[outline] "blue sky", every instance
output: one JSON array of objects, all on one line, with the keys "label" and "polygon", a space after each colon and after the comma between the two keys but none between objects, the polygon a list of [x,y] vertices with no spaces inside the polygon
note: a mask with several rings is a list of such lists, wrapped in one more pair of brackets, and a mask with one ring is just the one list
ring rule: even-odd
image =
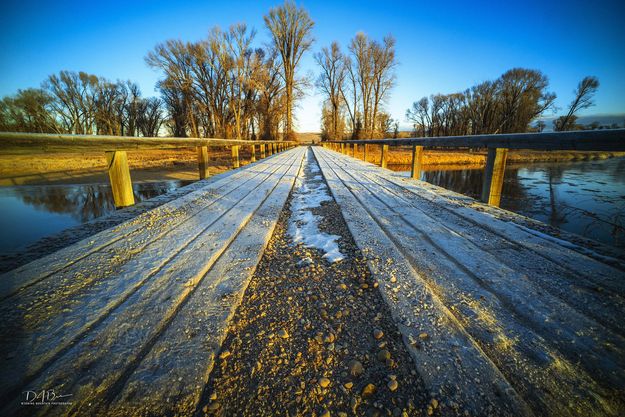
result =
[{"label": "blue sky", "polygon": [[[504,1],[481,2],[437,1],[305,1],[297,3],[306,7],[315,22],[313,52],[335,40],[345,47],[356,32],[363,31],[377,40],[390,33],[397,39],[397,83],[386,109],[406,127],[404,113],[412,102],[425,95],[458,91],[484,80],[496,78],[508,69],[519,66],[541,70],[549,77],[551,88],[558,96],[557,105],[563,108],[571,101],[573,89],[582,77],[592,74],[600,78],[601,86],[596,97],[597,105],[583,114],[625,113],[625,3],[617,1],[526,1],[515,3]],[[49,75],[64,69],[89,72],[111,79],[130,79],[139,83],[145,96],[155,95],[154,86],[159,75],[144,64],[144,56],[156,43],[173,38],[192,41],[202,39],[211,27],[243,22],[256,28],[258,46],[269,40],[262,18],[272,6],[278,5],[282,1],[124,1],[110,0],[105,2],[75,1],[44,2],[4,0],[0,6],[0,95],[14,94],[19,88],[36,87]],[[312,92],[301,104],[296,113],[299,131],[319,131],[320,97]],[[311,53],[303,59],[301,71],[317,73]]]}]

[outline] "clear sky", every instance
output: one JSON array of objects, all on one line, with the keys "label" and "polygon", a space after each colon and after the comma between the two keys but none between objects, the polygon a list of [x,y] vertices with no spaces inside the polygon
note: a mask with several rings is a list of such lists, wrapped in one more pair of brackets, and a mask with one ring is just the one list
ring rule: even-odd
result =
[{"label": "clear sky", "polygon": [[[602,84],[596,97],[597,105],[583,114],[625,113],[625,1],[491,1],[379,1],[357,0],[309,1],[297,2],[306,7],[315,23],[313,53],[336,39],[344,48],[357,31],[363,31],[377,40],[390,32],[397,40],[397,85],[385,108],[407,128],[403,114],[412,102],[425,95],[456,92],[484,80],[496,78],[508,69],[519,66],[541,70],[549,77],[551,88],[558,95],[557,106],[566,107],[579,80],[587,75],[596,75]],[[173,38],[194,41],[205,37],[210,28],[217,25],[226,28],[232,23],[243,22],[258,29],[257,42],[259,46],[270,39],[261,19],[271,7],[282,3],[277,1],[131,1],[54,1],[3,0],[0,5],[0,95],[14,94],[19,88],[36,87],[50,74],[63,70],[85,71],[111,79],[128,79],[138,82],[145,96],[156,95],[154,87],[159,75],[144,64],[144,56],[156,43]],[[319,131],[321,97],[312,90],[296,111],[299,131]],[[317,73],[311,52],[303,59],[301,71]]]}]

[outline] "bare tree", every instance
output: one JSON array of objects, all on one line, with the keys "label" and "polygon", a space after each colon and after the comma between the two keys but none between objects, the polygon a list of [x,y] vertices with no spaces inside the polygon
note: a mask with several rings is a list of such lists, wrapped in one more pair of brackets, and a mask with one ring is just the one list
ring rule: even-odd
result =
[{"label": "bare tree", "polygon": [[282,73],[285,85],[285,117],[286,121],[285,128],[285,135],[287,139],[292,139],[293,133],[293,108],[295,96],[294,92],[296,85],[296,71],[302,56],[311,46],[313,41],[312,32],[314,24],[305,8],[298,8],[294,3],[287,0],[284,5],[271,9],[268,15],[264,17],[265,24],[271,34],[274,46],[282,58]]},{"label": "bare tree", "polygon": [[19,132],[48,133],[63,133],[63,129],[57,121],[52,111],[51,106],[53,99],[48,93],[40,89],[27,89],[25,90],[19,90],[15,96],[11,97],[4,97],[0,102],[0,131]]},{"label": "bare tree", "polygon": [[343,55],[337,42],[333,42],[329,49],[326,47],[322,48],[321,52],[315,54],[315,60],[320,67],[321,71],[316,83],[317,88],[323,93],[330,107],[331,111],[330,117],[331,123],[331,129],[329,132],[328,138],[336,140],[341,139],[343,135],[343,131],[339,129],[341,115],[340,108],[343,100],[341,93],[346,75],[345,61]]},{"label": "bare tree", "polygon": [[574,92],[575,96],[569,107],[569,111],[566,115],[554,120],[554,130],[559,131],[571,130],[574,127],[576,119],[575,113],[580,110],[588,108],[594,105],[593,97],[599,86],[599,81],[597,77],[591,76],[587,76],[582,79]]}]

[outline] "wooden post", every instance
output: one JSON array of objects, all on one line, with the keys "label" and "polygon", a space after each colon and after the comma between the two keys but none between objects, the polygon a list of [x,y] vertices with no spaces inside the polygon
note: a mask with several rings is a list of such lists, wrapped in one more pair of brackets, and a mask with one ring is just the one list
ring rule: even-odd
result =
[{"label": "wooden post", "polygon": [[411,178],[420,179],[421,175],[422,168],[423,146],[413,145],[412,154]]},{"label": "wooden post", "polygon": [[260,155],[261,159],[267,158],[266,157],[266,155],[265,144],[261,144],[260,147]]},{"label": "wooden post", "polygon": [[364,152],[363,161],[367,162],[368,154],[368,144],[364,144]]},{"label": "wooden post", "polygon": [[382,168],[386,168],[387,166],[387,159],[388,149],[388,145],[383,144],[382,146],[381,144],[381,158],[380,165]]},{"label": "wooden post", "polygon": [[209,173],[208,162],[209,162],[208,155],[208,146],[198,146],[197,149],[199,176],[200,179],[204,179],[209,177]]},{"label": "wooden post", "polygon": [[340,145],[340,152],[343,154],[345,154],[345,145],[346,144],[342,143]]},{"label": "wooden post", "polygon": [[251,156],[251,162],[256,162],[256,144],[255,146],[254,144],[250,146]]},{"label": "wooden post", "polygon": [[488,148],[488,153],[482,190],[481,200],[484,202],[497,207],[500,205],[501,196],[504,180],[505,167],[508,151],[506,148]]},{"label": "wooden post", "polygon": [[232,147],[231,145],[232,155],[232,160],[233,168],[239,168],[240,166],[239,153],[239,149],[240,145],[233,145]]},{"label": "wooden post", "polygon": [[129,168],[127,158],[127,153],[124,151],[113,151],[109,152],[106,152],[106,156],[108,167],[108,173],[114,199],[114,203],[117,208],[121,208],[135,204]]},{"label": "wooden post", "polygon": [[354,152],[353,156],[356,158],[357,157],[358,149],[358,144],[354,144]]}]

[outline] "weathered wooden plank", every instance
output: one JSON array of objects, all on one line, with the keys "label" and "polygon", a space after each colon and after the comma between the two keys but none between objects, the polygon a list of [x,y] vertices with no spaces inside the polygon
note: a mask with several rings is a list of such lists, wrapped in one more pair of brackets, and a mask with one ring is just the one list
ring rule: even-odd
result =
[{"label": "weathered wooden plank", "polygon": [[[623,405],[614,400],[622,390],[622,366],[603,365],[605,353],[618,363],[623,343],[619,338],[610,342],[610,334],[573,311],[569,318],[557,309],[571,313],[571,309],[554,298],[546,297],[527,284],[527,278],[515,279],[511,275],[509,283],[499,281],[507,275],[500,269],[488,271],[483,262],[472,266],[465,263],[471,260],[471,253],[463,254],[463,246],[458,245],[458,239],[451,230],[435,231],[436,219],[421,217],[414,210],[401,213],[403,205],[387,193],[376,184],[363,179],[364,165],[360,170],[347,160],[334,156],[336,164],[351,192],[360,195],[361,200],[394,238],[396,243],[402,246],[401,252],[410,255],[414,263],[428,267],[425,276],[456,312],[463,312],[460,319],[485,351],[492,357],[514,385],[521,385],[520,392],[529,392],[534,409],[549,409],[555,404],[565,404],[572,394],[584,399],[581,405],[570,404],[574,408],[565,411],[551,410],[552,414],[589,413],[602,408],[606,414]],[[530,312],[524,318],[534,322],[532,328],[552,326],[552,320],[559,324],[552,333],[544,330],[542,338],[526,327],[527,320],[515,324],[515,317],[523,316],[528,308]],[[499,341],[512,341],[506,352],[499,352],[489,344],[489,338],[496,347]],[[492,319],[495,326],[487,332],[483,330],[490,322],[479,323],[480,317]],[[440,270],[445,257],[455,260],[447,269]],[[550,358],[550,363],[558,369],[547,367],[535,358]],[[577,363],[578,357],[585,365],[598,364],[597,368],[586,366],[586,372],[582,371]],[[502,291],[507,293],[506,297],[513,297],[514,301],[501,304]],[[587,327],[581,326],[567,334],[566,327],[574,328],[581,319]],[[490,286],[482,286],[489,273],[492,277]],[[545,299],[542,309],[536,308],[535,301]],[[602,340],[612,348],[606,349],[593,339]],[[547,324],[541,324],[540,314],[547,314]],[[423,257],[422,253],[431,253],[433,249],[439,255]],[[515,298],[514,291],[507,288],[516,289],[523,297]],[[578,356],[570,356],[571,351],[584,352]],[[464,262],[464,267],[458,272],[458,261]],[[572,376],[566,373],[566,369],[576,369]],[[471,272],[472,277],[462,278],[463,273]],[[426,242],[440,243],[431,248]],[[461,301],[473,304],[466,308]],[[571,340],[575,340],[574,346],[568,347]],[[499,294],[494,299],[492,290]],[[583,386],[581,395],[576,392]],[[420,233],[412,234],[411,228]],[[476,256],[479,261],[485,256]],[[515,359],[509,365],[510,357]],[[515,342],[522,346],[517,349]],[[371,171],[381,171],[370,167]],[[461,292],[452,293],[461,288]]]},{"label": "weathered wooden plank", "polygon": [[[237,181],[245,176],[246,181],[250,179],[249,173],[253,172],[259,175],[272,166],[266,161],[243,174],[237,171],[230,171],[212,177],[201,182],[203,187],[178,199],[170,202],[111,229],[103,231],[70,247],[66,248],[4,274],[0,275],[0,300],[4,299],[53,274],[78,262],[120,240],[146,242],[157,239],[163,233],[174,227],[189,216],[219,199],[219,195],[226,194],[240,184]],[[145,225],[150,223],[151,227],[146,229]],[[206,205],[199,204],[206,201]]]},{"label": "weathered wooden plank", "polygon": [[[402,218],[392,227],[398,234],[409,233],[405,226],[410,226],[423,235],[414,238],[420,239],[424,236],[433,243],[438,252],[448,257],[472,273],[481,286],[506,303],[508,309],[514,315],[521,318],[545,338],[554,333],[559,333],[561,338],[551,338],[554,348],[562,350],[575,359],[581,357],[579,362],[601,380],[608,381],[615,385],[625,386],[624,375],[613,377],[612,372],[614,368],[625,368],[624,355],[619,355],[619,350],[614,348],[607,349],[602,345],[596,344],[594,340],[601,340],[608,346],[625,346],[625,340],[609,331],[552,295],[535,286],[525,274],[507,267],[489,252],[484,251],[440,221],[437,216],[416,210],[405,201],[390,193],[384,188],[373,182],[362,170],[356,174],[354,170],[354,164],[349,163],[349,176],[364,188],[369,203],[388,215],[398,215]],[[405,236],[400,241],[408,246],[409,237]],[[568,342],[574,338],[576,342],[572,347]],[[376,200],[383,204],[378,206]]]},{"label": "weathered wooden plank", "polygon": [[502,134],[458,136],[451,136],[428,138],[384,139],[342,141],[342,143],[366,143],[379,145],[384,144],[395,146],[408,146],[417,145],[428,147],[502,148],[511,149],[560,150],[607,151],[625,151],[625,129],[613,129],[607,130],[553,132]]},{"label": "weathered wooden plank", "polygon": [[[91,331],[68,352],[53,363],[33,384],[44,386],[62,386],[73,393],[76,400],[68,413],[81,413],[88,409],[100,409],[122,389],[126,379],[155,344],[170,325],[215,261],[225,251],[261,204],[265,201],[275,187],[280,176],[276,176],[274,181],[265,181],[255,193],[248,194],[236,207],[228,212],[208,231],[202,234],[176,256],[176,260],[162,269],[111,315]],[[283,163],[280,172],[284,175],[291,163]]]},{"label": "weathered wooden plank", "polygon": [[[124,389],[107,409],[108,414],[120,415],[148,413],[154,406],[153,397],[162,398],[160,409],[163,414],[188,415],[195,411],[203,388],[212,369],[214,358],[225,336],[227,325],[240,301],[265,247],[271,236],[279,215],[301,166],[301,158],[299,164],[295,161],[285,176],[281,178],[270,196],[262,205],[224,253],[201,281],[188,301],[124,385]],[[193,337],[180,337],[183,333]]]},{"label": "weathered wooden plank", "polygon": [[[467,412],[478,415],[533,415],[527,406],[495,366],[481,352],[480,348],[454,316],[422,278],[420,273],[402,256],[399,248],[379,226],[373,217],[328,165],[327,156],[315,149],[315,154],[334,198],[341,207],[343,215],[356,242],[366,258],[370,269],[403,335],[408,349],[415,360],[416,367],[430,391],[441,397],[452,398],[462,407],[458,413]],[[419,334],[427,333],[427,340],[420,340]],[[412,340],[419,341],[417,346]],[[477,374],[480,382],[475,381]]]},{"label": "weathered wooden plank", "polygon": [[118,208],[129,206],[134,204],[134,197],[126,151],[116,151],[114,152],[106,152],[106,156],[108,168],[108,174],[110,182],[115,205]]},{"label": "weathered wooden plank", "polygon": [[[616,292],[597,291],[597,284],[593,282],[593,277],[586,277],[583,272],[567,270],[520,245],[516,240],[509,240],[476,223],[468,221],[452,211],[442,210],[440,205],[434,204],[419,194],[411,192],[401,186],[378,175],[356,169],[355,174],[366,177],[376,184],[376,188],[391,193],[400,200],[402,205],[418,211],[416,216],[409,212],[407,218],[407,222],[416,222],[417,227],[422,223],[439,223],[486,252],[500,263],[523,273],[524,277],[540,287],[540,291],[546,290],[556,298],[555,305],[561,300],[623,336],[625,332],[625,324],[618,317],[625,308],[625,300]],[[612,269],[614,277],[624,274]],[[601,274],[601,269],[595,269],[593,275]],[[597,263],[589,258],[586,263],[591,264]],[[625,292],[625,282],[623,282],[621,294]]]},{"label": "weathered wooden plank", "polygon": [[[85,152],[118,151],[157,149],[172,149],[195,148],[199,146],[215,146],[248,145],[253,141],[244,140],[205,138],[157,138],[97,135],[77,135],[55,134],[21,133],[0,132],[0,152],[4,154],[25,154],[59,152]],[[258,144],[270,144],[276,142],[270,141],[254,141]]]},{"label": "weathered wooden plank", "polygon": [[[43,310],[36,316],[36,322],[30,321],[28,334],[18,326],[29,318],[21,310],[13,313],[17,317],[9,323],[2,323],[1,334],[22,334],[22,339],[3,342],[4,352],[17,342],[9,352],[19,350],[19,344],[27,346],[33,357],[16,358],[13,375],[3,375],[3,392],[10,391],[6,386],[22,383],[36,376],[46,367],[48,363],[64,353],[80,335],[85,335],[94,326],[107,319],[110,313],[125,303],[138,292],[143,291],[144,285],[149,285],[168,268],[168,260],[189,252],[189,242],[205,239],[208,228],[225,215],[236,216],[240,209],[237,205],[243,198],[253,198],[253,190],[261,190],[273,183],[266,180],[273,174],[269,173],[261,182],[249,187],[240,187],[238,196],[232,196],[227,205],[220,205],[214,210],[202,210],[195,221],[184,224],[185,230],[179,228],[174,236],[156,241],[153,245],[159,245],[161,249],[143,250],[114,271],[105,263],[93,262],[92,267],[99,275],[101,265],[107,266],[103,277],[109,276],[82,289],[79,294],[72,294],[72,303],[61,303],[52,296],[34,306]],[[65,305],[70,308],[62,313],[55,310],[47,311],[47,306],[60,306]],[[52,284],[65,292],[71,285],[61,286],[59,281]],[[279,159],[274,161],[275,169],[285,170]],[[3,313],[10,313],[9,305],[3,304]],[[230,225],[217,228],[227,230]],[[23,302],[23,296],[14,301]],[[38,313],[32,310],[27,313]],[[201,223],[206,226],[198,227]],[[210,245],[211,250],[216,246]],[[40,316],[45,312],[45,317]]]}]

